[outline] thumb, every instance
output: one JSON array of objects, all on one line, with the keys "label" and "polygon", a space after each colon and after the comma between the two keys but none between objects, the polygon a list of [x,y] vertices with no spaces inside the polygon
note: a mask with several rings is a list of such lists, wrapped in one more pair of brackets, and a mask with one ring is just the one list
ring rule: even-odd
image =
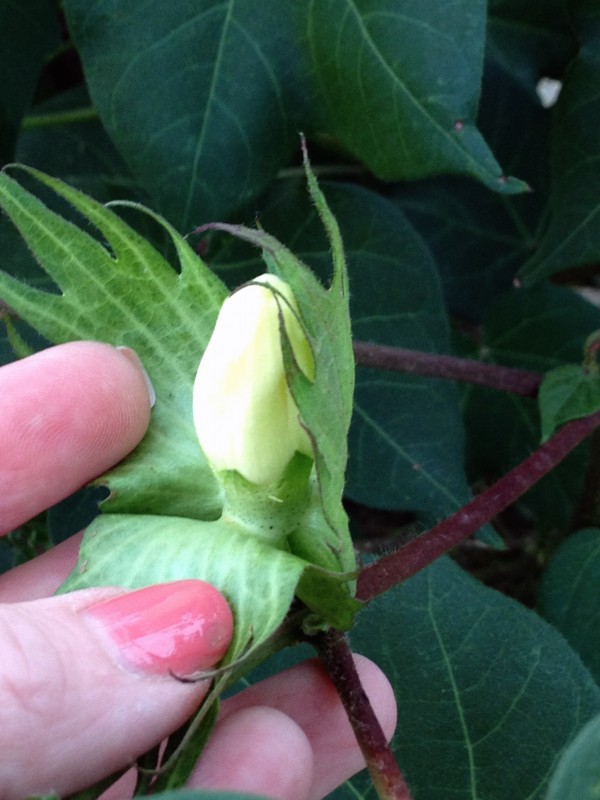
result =
[{"label": "thumb", "polygon": [[0,732],[0,797],[10,800],[53,791],[65,795],[83,788],[127,765],[179,727],[193,712],[208,689],[206,682],[191,684],[178,681],[171,674],[184,675],[213,666],[224,656],[232,634],[232,615],[222,595],[210,585],[198,580],[184,580],[128,592],[112,588],[92,589],[46,599],[0,606],[0,706],[4,720]]}]

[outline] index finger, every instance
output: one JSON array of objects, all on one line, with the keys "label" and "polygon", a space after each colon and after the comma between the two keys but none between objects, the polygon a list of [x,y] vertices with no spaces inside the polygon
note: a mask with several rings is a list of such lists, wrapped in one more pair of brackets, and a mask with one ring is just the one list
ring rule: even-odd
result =
[{"label": "index finger", "polygon": [[96,342],[74,342],[50,348],[0,369],[0,533],[5,533],[67,496],[123,459],[141,440],[149,422],[151,403],[147,380],[132,351],[122,350]]}]

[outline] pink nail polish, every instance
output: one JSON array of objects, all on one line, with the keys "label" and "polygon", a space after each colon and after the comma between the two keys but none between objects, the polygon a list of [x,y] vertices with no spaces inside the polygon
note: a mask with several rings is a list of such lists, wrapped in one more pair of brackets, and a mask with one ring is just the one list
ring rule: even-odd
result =
[{"label": "pink nail polish", "polygon": [[212,667],[223,657],[229,645],[233,627],[233,618],[227,602],[213,586],[200,580],[182,580],[152,586],[120,595],[91,606],[81,612],[99,623],[117,647],[125,665],[149,674],[160,675],[172,673],[183,676]]}]

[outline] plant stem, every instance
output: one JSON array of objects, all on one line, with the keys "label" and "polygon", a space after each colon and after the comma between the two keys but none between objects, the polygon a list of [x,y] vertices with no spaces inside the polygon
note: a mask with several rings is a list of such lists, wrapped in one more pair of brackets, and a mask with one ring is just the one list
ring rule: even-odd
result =
[{"label": "plant stem", "polygon": [[42,114],[34,114],[26,116],[22,121],[22,130],[56,126],[81,122],[85,122],[99,119],[99,115],[95,108],[91,107],[83,107],[64,111],[50,112]]},{"label": "plant stem", "polygon": [[356,341],[353,346],[356,361],[358,365],[392,371],[466,382],[534,398],[544,375],[540,373],[502,366],[464,358]]},{"label": "plant stem", "polygon": [[311,638],[332,682],[336,688],[341,699],[364,757],[379,798],[383,800],[411,800],[411,794],[361,683],[346,639],[340,631],[330,630]]},{"label": "plant stem", "polygon": [[458,511],[427,532],[397,550],[365,568],[359,576],[356,597],[363,601],[367,601],[409,578],[476,531],[495,516],[515,501],[558,464],[570,452],[600,425],[600,411],[591,415],[568,422],[546,442],[516,467]]}]

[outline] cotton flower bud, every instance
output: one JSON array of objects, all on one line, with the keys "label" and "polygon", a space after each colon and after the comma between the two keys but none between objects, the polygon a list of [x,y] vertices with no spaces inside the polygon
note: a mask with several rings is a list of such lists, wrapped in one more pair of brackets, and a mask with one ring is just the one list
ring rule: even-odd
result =
[{"label": "cotton flower bud", "polygon": [[301,423],[298,410],[288,387],[285,373],[280,326],[282,321],[297,364],[309,380],[314,378],[314,361],[310,346],[299,320],[299,310],[289,284],[274,275],[264,274],[236,291],[225,301],[221,309],[211,338],[199,366],[194,386],[193,403],[194,422],[201,447],[215,472],[234,470],[251,483],[264,487],[277,483],[297,452],[312,457],[310,441]]}]

